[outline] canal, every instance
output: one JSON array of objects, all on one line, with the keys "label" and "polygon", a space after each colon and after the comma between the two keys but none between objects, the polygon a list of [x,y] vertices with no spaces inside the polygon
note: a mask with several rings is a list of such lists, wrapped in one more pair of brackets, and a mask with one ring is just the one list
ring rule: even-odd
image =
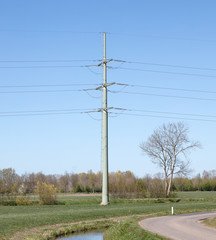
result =
[{"label": "canal", "polygon": [[72,236],[58,238],[57,240],[103,240],[103,232],[96,232],[98,233],[92,232],[94,233],[86,233],[82,234],[70,235]]}]

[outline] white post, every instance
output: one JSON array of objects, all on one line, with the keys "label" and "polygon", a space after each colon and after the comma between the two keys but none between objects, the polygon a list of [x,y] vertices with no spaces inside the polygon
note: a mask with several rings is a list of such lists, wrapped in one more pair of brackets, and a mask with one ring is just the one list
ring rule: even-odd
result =
[{"label": "white post", "polygon": [[174,213],[174,209],[175,208],[171,207],[171,212],[172,216]]}]

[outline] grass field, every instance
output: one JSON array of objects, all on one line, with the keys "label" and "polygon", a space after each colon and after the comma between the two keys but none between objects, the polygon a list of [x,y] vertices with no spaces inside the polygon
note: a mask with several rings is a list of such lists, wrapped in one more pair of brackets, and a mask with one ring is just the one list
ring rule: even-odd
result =
[{"label": "grass field", "polygon": [[0,206],[0,239],[7,239],[19,231],[36,227],[61,223],[66,223],[89,220],[124,216],[128,216],[142,214],[148,214],[165,215],[170,214],[170,210],[173,205],[174,209],[174,213],[177,214],[189,212],[194,212],[216,210],[216,193],[198,192],[192,193],[189,192],[185,193],[178,193],[178,198],[174,199],[147,200],[145,199],[141,200],[125,199],[111,199],[111,204],[107,206],[99,206],[101,199],[99,196],[76,196],[66,195],[57,197],[61,201],[66,205],[42,206],[38,205],[32,206]]},{"label": "grass field", "polygon": [[196,199],[216,199],[216,191],[208,191],[210,192],[204,191],[206,192],[201,191],[199,192],[179,192],[177,193],[177,197],[181,198]]}]

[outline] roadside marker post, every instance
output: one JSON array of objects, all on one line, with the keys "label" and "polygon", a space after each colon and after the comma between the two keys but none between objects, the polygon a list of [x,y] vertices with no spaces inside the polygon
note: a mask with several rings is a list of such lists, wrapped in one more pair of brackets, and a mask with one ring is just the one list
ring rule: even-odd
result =
[{"label": "roadside marker post", "polygon": [[171,212],[172,216],[174,213],[174,209],[175,208],[171,207]]}]

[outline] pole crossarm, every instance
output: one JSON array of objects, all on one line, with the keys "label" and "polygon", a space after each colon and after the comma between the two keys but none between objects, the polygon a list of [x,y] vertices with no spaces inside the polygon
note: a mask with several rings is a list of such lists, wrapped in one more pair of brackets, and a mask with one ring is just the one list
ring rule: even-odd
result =
[{"label": "pole crossarm", "polygon": [[113,59],[103,59],[102,62],[97,65],[97,66],[101,66],[108,63],[109,62],[113,61]]},{"label": "pole crossarm", "polygon": [[106,87],[116,84],[115,82],[111,83],[105,83],[99,87],[97,88],[95,88],[95,90],[99,90],[105,87]]},{"label": "pole crossarm", "polygon": [[110,107],[106,108],[101,108],[97,110],[97,112],[101,112],[105,111],[108,112],[108,110],[115,109],[114,107]]}]

